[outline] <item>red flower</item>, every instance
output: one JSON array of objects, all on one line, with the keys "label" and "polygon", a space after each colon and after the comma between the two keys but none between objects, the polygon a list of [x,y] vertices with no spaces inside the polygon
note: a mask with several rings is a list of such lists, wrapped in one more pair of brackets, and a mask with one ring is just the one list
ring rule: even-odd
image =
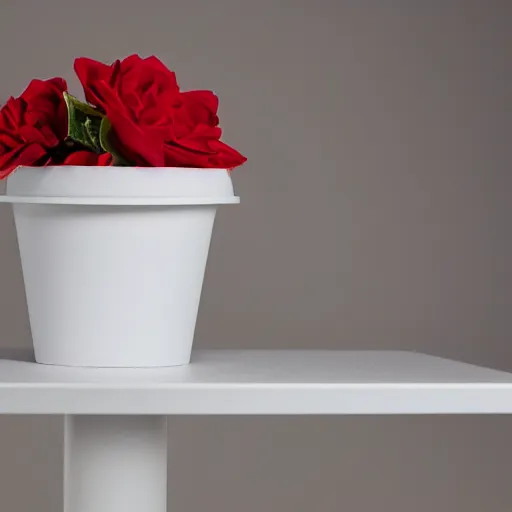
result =
[{"label": "red flower", "polygon": [[218,99],[211,91],[180,92],[174,73],[154,56],[143,59],[135,54],[110,66],[87,58],[75,59],[75,70],[83,86],[87,100],[106,114],[112,126],[114,144],[121,155],[135,165],[160,167],[167,166],[219,168],[231,169],[244,163],[246,158],[229,146],[220,141],[221,132],[217,115]]},{"label": "red flower", "polygon": [[54,162],[58,165],[87,166],[108,166],[112,165],[112,156],[108,153],[98,154],[91,151],[85,150],[80,150],[72,153],[67,156],[59,162]]},{"label": "red flower", "polygon": [[62,93],[68,88],[63,78],[54,78],[49,80],[33,80],[19,98],[10,98],[0,111],[0,179],[4,178],[20,165],[43,165],[49,161],[51,150],[55,148],[63,141],[67,134],[67,112]]}]

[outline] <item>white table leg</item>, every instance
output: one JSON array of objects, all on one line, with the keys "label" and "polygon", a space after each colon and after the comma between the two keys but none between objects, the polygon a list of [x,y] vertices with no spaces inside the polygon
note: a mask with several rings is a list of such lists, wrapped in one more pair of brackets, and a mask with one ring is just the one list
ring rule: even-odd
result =
[{"label": "white table leg", "polygon": [[64,503],[64,512],[166,512],[167,480],[167,424],[165,416],[89,416],[67,415],[65,419]]}]

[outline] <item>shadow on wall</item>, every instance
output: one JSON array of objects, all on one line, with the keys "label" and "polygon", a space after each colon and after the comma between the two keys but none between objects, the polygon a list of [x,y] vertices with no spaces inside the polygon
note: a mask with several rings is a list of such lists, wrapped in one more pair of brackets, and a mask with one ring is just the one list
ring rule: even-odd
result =
[{"label": "shadow on wall", "polygon": [[[1,249],[0,280],[4,293],[0,294],[0,325],[3,333],[0,339],[0,347],[19,348],[31,345],[30,330],[20,262],[18,252],[14,222],[11,206],[3,203],[0,207],[0,245]],[[4,193],[6,183],[0,182],[0,193]]]},{"label": "shadow on wall", "polygon": [[[4,204],[0,206],[0,245],[2,252],[0,258],[0,281],[5,292],[0,296],[0,325],[2,329],[2,336],[0,340],[0,347],[17,348],[21,346],[31,345],[30,331],[20,263],[16,239],[16,235],[11,205]],[[0,194],[5,194],[5,180],[1,180],[0,185]],[[1,99],[0,107],[4,106],[7,100]]]},{"label": "shadow on wall", "polygon": [[[0,282],[4,291],[0,296],[0,325],[3,333],[0,339],[0,347],[17,348],[28,346],[32,347],[29,323],[20,262],[18,252],[12,206],[8,204],[0,204]],[[0,194],[4,194],[6,186],[5,180],[0,180]],[[0,102],[0,108],[4,106],[7,100],[3,98]]]}]

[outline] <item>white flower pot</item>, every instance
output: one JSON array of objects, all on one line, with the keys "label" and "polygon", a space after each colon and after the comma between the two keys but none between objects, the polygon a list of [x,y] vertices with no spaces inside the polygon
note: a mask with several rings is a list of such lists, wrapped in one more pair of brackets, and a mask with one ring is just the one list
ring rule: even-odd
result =
[{"label": "white flower pot", "polygon": [[40,363],[73,366],[114,367],[148,367],[181,365],[189,363],[208,250],[217,206],[237,202],[228,171],[214,169],[97,167],[67,167],[20,168],[7,178],[7,194],[0,199],[13,205],[36,361]]}]

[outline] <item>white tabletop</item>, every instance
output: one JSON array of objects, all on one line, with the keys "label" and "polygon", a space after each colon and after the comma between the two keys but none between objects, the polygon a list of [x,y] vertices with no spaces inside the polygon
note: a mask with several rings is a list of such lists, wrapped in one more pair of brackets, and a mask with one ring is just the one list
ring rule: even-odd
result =
[{"label": "white tabletop", "polygon": [[247,350],[231,351],[195,351],[191,365],[181,367],[152,369],[80,369],[40,365],[30,361],[30,354],[21,352],[0,353],[0,414],[159,414],[163,415],[248,414],[273,415],[308,414],[479,414],[512,413],[512,374],[416,353],[393,351],[253,351]]}]

